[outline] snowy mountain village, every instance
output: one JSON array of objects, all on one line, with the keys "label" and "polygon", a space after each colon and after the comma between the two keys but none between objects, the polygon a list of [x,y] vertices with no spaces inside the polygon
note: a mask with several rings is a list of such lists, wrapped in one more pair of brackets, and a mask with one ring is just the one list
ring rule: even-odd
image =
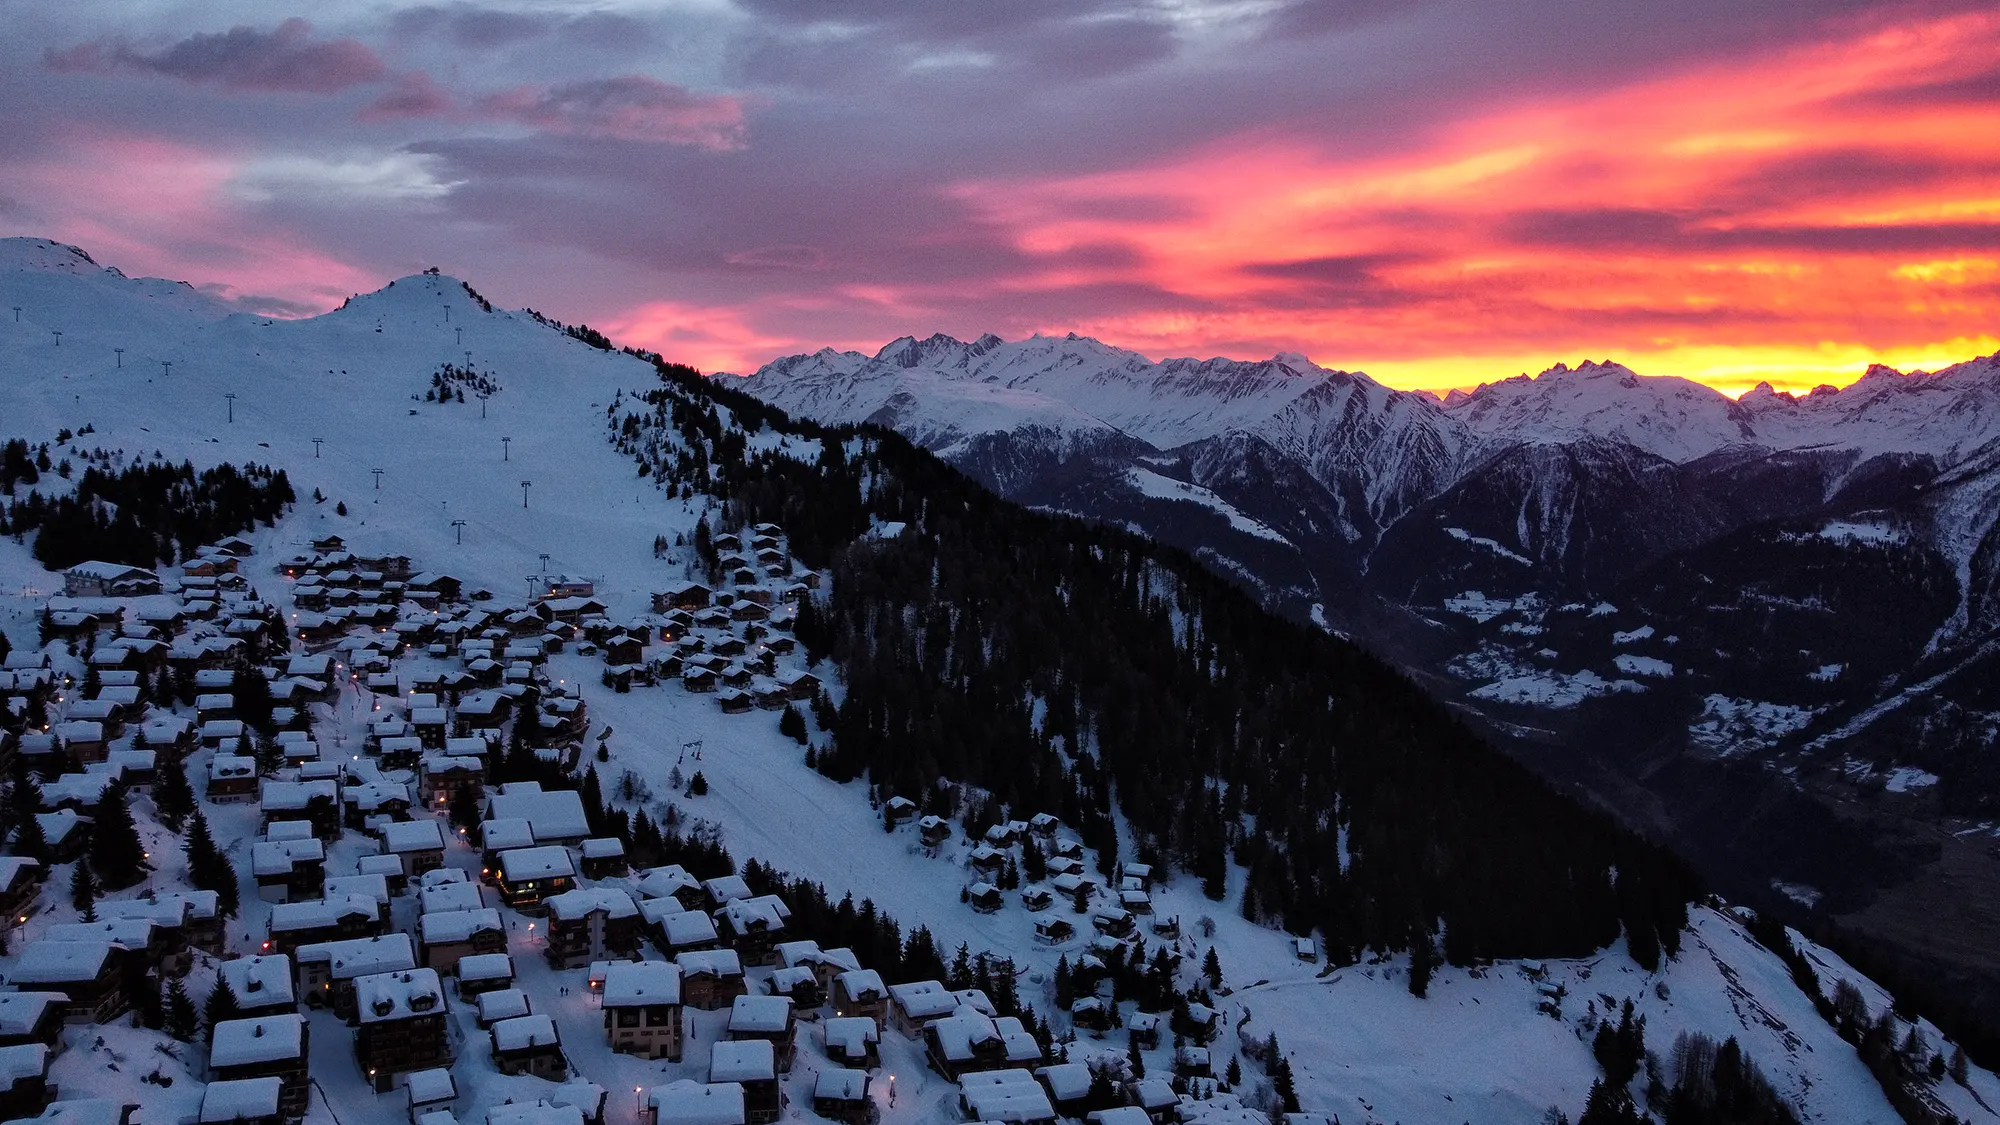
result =
[{"label": "snowy mountain village", "polygon": [[[949,772],[894,790],[832,736],[862,666],[828,650],[836,568],[799,562],[910,549],[925,513],[960,501],[876,456],[879,438],[800,428],[695,374],[529,313],[500,311],[458,280],[425,273],[296,322],[231,314],[183,285],[127,279],[54,242],[0,242],[0,294],[29,312],[1,325],[8,429],[0,434],[0,833],[0,1120],[89,1125],[749,1125],[818,1120],[857,1125],[1343,1125],[1557,1121],[1608,1092],[1735,1081],[1804,1123],[1910,1120],[1900,1092],[1934,1121],[2000,1121],[2000,1080],[1832,951],[1715,898],[1701,898],[1646,952],[1611,930],[1574,957],[1436,956],[1431,944],[1358,947],[1256,910],[1244,850],[1197,877],[1111,803],[1001,801]],[[744,516],[743,498],[799,480],[804,465],[847,492],[790,493],[783,526]],[[915,629],[932,674],[951,677],[949,630]],[[1159,619],[1195,638],[1151,566]],[[974,736],[929,713],[938,745]]]},{"label": "snowy mountain village", "polygon": [[[725,713],[794,709],[819,697],[787,630],[819,575],[794,571],[775,525],[715,537],[728,583],[720,591],[692,581],[654,595],[652,612],[614,622],[588,582],[550,576],[527,605],[506,606],[404,556],[361,556],[334,535],[273,561],[231,536],[167,574],[90,560],[69,567],[42,615],[43,648],[10,652],[0,684],[15,724],[10,769],[44,778],[35,808],[19,807],[42,843],[4,860],[13,992],[0,994],[5,1116],[122,1125],[137,1107],[99,1098],[67,1101],[49,1071],[67,1047],[167,1084],[169,1070],[206,1074],[194,1120],[277,1125],[326,1111],[447,1125],[472,1091],[492,1124],[765,1125],[793,1104],[847,1125],[871,1123],[924,1068],[953,1085],[972,1120],[1035,1123],[1085,1115],[1101,1125],[1169,1120],[1189,1079],[1213,1080],[1207,1049],[1220,1013],[1177,996],[1160,1014],[1118,1013],[1109,968],[1172,977],[1179,920],[1155,914],[1144,864],[1101,879],[1052,815],[992,826],[970,851],[966,910],[993,914],[1011,897],[1050,946],[1091,934],[1065,975],[1080,1028],[1130,1027],[1134,1054],[1174,1041],[1173,1065],[1152,1078],[1062,1061],[1048,1024],[1023,1015],[1008,961],[946,966],[926,930],[892,955],[943,972],[901,980],[842,941],[880,942],[882,920],[847,901],[798,914],[768,867],[733,873],[719,850],[680,842],[681,825],[609,810],[591,750],[614,733],[593,728],[581,685],[552,674],[552,653],[589,657],[601,687],[619,693],[671,684]],[[898,796],[882,804],[882,824],[933,856],[951,842],[956,826]],[[185,884],[148,850],[165,828],[188,831]],[[681,747],[673,776],[697,800],[707,785],[700,741]],[[1147,935],[1166,943],[1149,963],[1135,956]],[[582,777],[581,785],[546,788],[535,776]]]}]

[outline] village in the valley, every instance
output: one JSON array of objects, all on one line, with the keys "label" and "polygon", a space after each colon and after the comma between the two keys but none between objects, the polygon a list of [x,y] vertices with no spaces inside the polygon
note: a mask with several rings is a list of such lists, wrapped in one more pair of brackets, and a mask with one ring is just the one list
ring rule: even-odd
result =
[{"label": "village in the valley", "polygon": [[[960,911],[1030,915],[1035,942],[1062,955],[1063,1038],[1113,1036],[1095,1068],[1016,999],[1015,963],[978,957],[976,979],[899,979],[837,939],[858,932],[852,900],[797,913],[770,868],[700,871],[725,852],[695,845],[700,862],[659,864],[663,844],[704,830],[606,810],[646,783],[598,775],[614,731],[592,715],[591,695],[671,691],[681,707],[800,713],[825,700],[790,630],[822,577],[791,562],[781,528],[764,524],[715,537],[721,581],[671,583],[644,612],[614,620],[587,579],[532,575],[526,601],[477,588],[408,556],[373,554],[328,535],[273,558],[234,536],[160,572],[93,561],[71,566],[39,614],[40,644],[16,644],[0,674],[8,763],[40,838],[39,854],[0,858],[9,954],[0,1020],[0,1120],[129,1125],[138,1105],[51,1080],[60,1053],[84,1051],[168,1090],[171,1070],[203,1082],[183,1119],[204,1125],[405,1120],[421,1125],[764,1125],[789,1116],[868,1125],[924,1090],[923,1119],[1154,1125],[1174,1119],[1192,1081],[1217,1089],[1205,1045],[1220,1031],[1220,1012],[1180,996],[1181,920],[1154,911],[1150,868],[1124,863],[1108,880],[1052,814],[999,823],[976,839],[902,795],[880,802],[880,825],[925,858],[951,851]],[[90,873],[94,832],[127,832],[177,853],[182,855],[144,853],[132,887],[111,889]],[[676,795],[698,805],[715,744],[663,745]],[[1116,991],[1131,962],[1168,979],[1144,1005]],[[555,654],[589,657],[594,683],[551,674]],[[1172,1064],[1147,1077],[1146,1053]],[[947,977],[969,974],[963,950]]]}]

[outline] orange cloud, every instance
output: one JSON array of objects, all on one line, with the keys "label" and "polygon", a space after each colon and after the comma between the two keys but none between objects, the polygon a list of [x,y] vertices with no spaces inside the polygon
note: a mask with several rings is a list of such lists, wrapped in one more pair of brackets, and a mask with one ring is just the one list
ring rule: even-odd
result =
[{"label": "orange cloud", "polygon": [[[809,345],[788,336],[767,334],[751,326],[748,309],[729,306],[706,306],[670,301],[652,301],[610,317],[599,328],[621,344],[648,348],[675,362],[686,363],[705,372],[726,371],[748,373],[773,356]],[[812,343],[809,347],[815,351],[823,343]]]},{"label": "orange cloud", "polygon": [[1044,327],[1089,332],[1154,354],[1296,348],[1331,364],[1362,367],[1397,385],[1440,388],[1536,369],[1556,359],[1616,355],[1650,373],[1683,375],[1736,391],[1764,378],[1795,387],[1852,380],[1870,362],[1929,366],[2000,348],[1993,333],[2000,297],[1991,262],[2000,255],[2000,135],[1992,103],[1955,93],[1952,82],[1978,78],[2000,55],[2000,16],[1980,15],[1860,28],[1770,57],[1721,62],[1624,87],[1490,108],[1385,158],[1351,159],[1300,139],[1238,138],[1149,167],[1065,179],[963,182],[955,193],[1026,253],[1053,256],[1081,247],[1126,247],[1095,270],[1074,263],[1005,281],[1021,288],[1144,283],[1179,298],[1153,310]]}]

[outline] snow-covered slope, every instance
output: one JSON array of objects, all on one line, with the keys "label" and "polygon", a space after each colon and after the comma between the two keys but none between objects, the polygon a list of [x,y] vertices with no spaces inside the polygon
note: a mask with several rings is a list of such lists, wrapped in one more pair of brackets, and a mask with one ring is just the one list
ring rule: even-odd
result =
[{"label": "snow-covered slope", "polygon": [[[651,556],[626,543],[630,529],[650,527],[669,503],[655,491],[629,483],[629,463],[601,441],[604,411],[617,391],[651,381],[648,364],[580,344],[523,314],[487,309],[455,278],[422,275],[405,278],[323,316],[296,322],[217,313],[164,283],[131,283],[105,272],[0,270],[0,293],[23,308],[21,324],[0,317],[5,433],[45,441],[61,429],[95,428],[86,445],[142,455],[157,449],[204,464],[252,461],[287,469],[303,501],[292,538],[304,536],[307,524],[365,547],[378,539],[405,541],[407,552],[437,559],[469,582],[513,594],[550,553],[550,569],[602,576],[612,587],[644,588],[640,564]],[[440,364],[464,365],[469,351],[474,369],[492,373],[502,389],[488,401],[445,405],[418,401]],[[329,497],[323,505],[310,502],[316,488]],[[64,329],[59,347],[47,328]]]},{"label": "snow-covered slope", "polygon": [[[401,553],[517,600],[523,575],[546,568],[590,576],[617,621],[645,611],[649,592],[684,576],[686,558],[656,555],[654,541],[689,534],[707,499],[663,494],[606,441],[607,406],[657,382],[647,364],[587,347],[526,316],[489,309],[457,280],[408,277],[322,317],[292,323],[228,315],[174,289],[92,271],[0,266],[0,288],[24,315],[0,320],[0,436],[52,440],[59,428],[92,430],[54,453],[94,447],[206,464],[253,460],[287,469],[302,501],[277,527],[254,531],[253,581],[282,605],[289,595],[268,564],[319,536],[338,533],[359,551]],[[1531,1125],[1553,1104],[1575,1115],[1596,1072],[1587,1037],[1605,1002],[1631,999],[1649,1021],[1648,1044],[1663,1052],[1682,1029],[1737,1039],[1809,1122],[1880,1122],[1892,1113],[1855,1055],[1728,912],[1699,910],[1682,956],[1649,975],[1614,946],[1591,960],[1439,970],[1424,1001],[1410,995],[1401,957],[1324,973],[1294,957],[1291,937],[1241,920],[1242,871],[1232,871],[1228,901],[1209,902],[1192,879],[1176,878],[1157,893],[1157,912],[1184,920],[1190,969],[1213,944],[1227,980],[1217,1070],[1251,1038],[1276,1033],[1290,1054],[1305,1110],[1351,1122],[1472,1120]],[[959,900],[970,843],[955,841],[937,859],[922,854],[909,827],[887,834],[862,782],[839,785],[807,767],[770,712],[731,715],[675,684],[617,694],[594,687],[602,662],[573,651],[551,657],[549,675],[586,686],[593,724],[615,728],[601,772],[624,772],[662,795],[686,745],[700,742],[709,791],[680,810],[715,824],[731,850],[872,899],[907,928],[927,924],[948,951],[961,942],[1017,959],[1024,997],[1064,1027],[1051,1002],[1057,957],[1078,958],[1087,940],[1038,945],[1031,914],[1011,901],[998,915],[976,915]],[[1448,478],[1463,456],[1440,412],[1372,383],[1280,370],[1171,375],[1194,386],[1229,381],[1216,406],[1119,415],[1116,433],[1188,434],[1197,412],[1240,440],[1261,416],[1264,447],[1307,450],[1336,445]],[[608,1117],[631,1121],[625,1088],[703,1075],[721,1014],[689,1014],[696,1041],[678,1064],[610,1055],[580,970],[548,970],[526,919],[509,914],[509,942],[537,1011],[552,1014],[582,1075],[613,1090]],[[162,1062],[158,1035],[120,1027],[74,1037],[53,1075],[68,1098],[92,1092],[140,1104],[136,1125],[181,1122],[199,1105],[200,1065]],[[313,1021],[313,1125],[395,1117],[403,1103],[363,1092],[341,1020],[321,1011]],[[499,1097],[542,1095],[547,1084],[495,1074],[468,1008],[453,1000],[460,1120],[474,1125]],[[925,1125],[956,1118],[955,1087],[925,1072],[915,1042],[891,1032],[884,1069],[900,1076],[900,1102],[880,1098],[884,1125]],[[33,644],[35,615],[55,581],[13,540],[0,538],[0,624],[19,648]],[[1128,487],[1207,507],[1252,541],[1274,534],[1262,517],[1219,493],[1146,469]],[[1046,394],[1027,378],[998,390],[1031,394],[1107,426],[1139,374],[1101,370],[1095,397]],[[502,387],[486,404],[421,402],[431,372],[465,354]],[[373,703],[356,688],[316,712],[321,743],[342,749],[359,740]],[[239,857],[257,828],[255,805],[209,806],[219,836]],[[794,1115],[808,1121],[819,1040],[807,1029],[788,1089]],[[178,855],[142,797],[133,803],[150,848],[163,857],[157,888],[179,878]],[[1990,1122],[2000,1085],[1976,1067],[1954,1110]],[[1358,511],[1384,519],[1422,489],[1358,494]],[[268,907],[252,894],[228,941],[247,952]],[[747,444],[815,459],[816,442],[760,430]],[[334,851],[330,874],[345,874],[372,845],[353,832]],[[32,927],[69,920],[59,872]],[[1123,1058],[1125,1042],[1081,1035],[1075,1058]],[[476,870],[478,854],[454,840],[447,862]],[[1223,1120],[1221,1100],[1187,1106],[1191,1118]],[[1156,1075],[1170,1066],[1165,1045],[1145,1057]],[[163,1094],[141,1076],[155,1068],[175,1083]],[[204,965],[189,977],[201,993],[214,970]],[[1855,973],[1878,1011],[1887,999]],[[822,357],[826,376],[847,359]]]}]

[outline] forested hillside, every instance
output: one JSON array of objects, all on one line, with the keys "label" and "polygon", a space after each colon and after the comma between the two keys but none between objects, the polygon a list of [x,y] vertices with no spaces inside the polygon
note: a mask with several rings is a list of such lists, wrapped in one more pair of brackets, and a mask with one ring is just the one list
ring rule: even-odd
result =
[{"label": "forested hillside", "polygon": [[[253,463],[240,467],[227,463],[197,472],[190,461],[175,465],[158,458],[118,465],[119,456],[98,451],[75,479],[73,492],[60,487],[47,496],[37,487],[9,503],[0,499],[0,532],[22,537],[34,533],[34,557],[48,569],[59,570],[92,559],[146,568],[187,558],[195,548],[261,524],[269,527],[297,499],[286,473]],[[49,467],[47,448],[40,450],[40,466],[28,456],[27,442],[17,439],[0,448],[0,490],[13,497],[20,483],[35,484]],[[65,487],[74,468],[67,458],[53,469]]]},{"label": "forested hillside", "polygon": [[[1129,819],[1141,859],[1170,861],[1222,896],[1226,854],[1249,868],[1245,913],[1301,933],[1321,929],[1334,958],[1417,947],[1460,965],[1483,957],[1576,955],[1626,934],[1642,964],[1676,948],[1694,881],[1674,857],[1560,794],[1479,740],[1401,675],[1346,642],[1280,620],[1185,556],[1121,531],[1024,510],[999,499],[888,430],[814,427],[675,365],[660,364],[665,385],[638,404],[614,405],[612,423],[642,472],[672,490],[700,478],[725,502],[722,527],[781,522],[800,561],[832,570],[832,596],[801,613],[800,641],[837,664],[847,692],[826,718],[833,744],[815,750],[819,769],[838,778],[866,776],[881,794],[907,794],[974,824],[1048,809],[1079,825],[1090,845],[1113,850],[1112,808]],[[992,795],[980,808],[949,809],[941,779],[969,782]],[[784,435],[818,438],[825,452],[811,463],[781,451]]]}]

